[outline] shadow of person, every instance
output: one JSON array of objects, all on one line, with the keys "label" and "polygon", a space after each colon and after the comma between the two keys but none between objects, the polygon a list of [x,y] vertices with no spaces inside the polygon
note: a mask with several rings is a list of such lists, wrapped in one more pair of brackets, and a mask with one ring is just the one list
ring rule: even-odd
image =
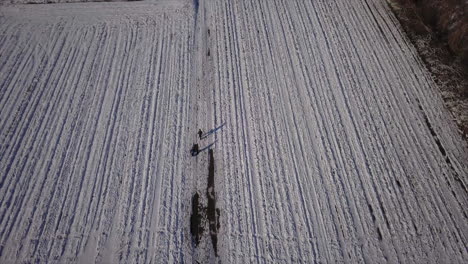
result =
[{"label": "shadow of person", "polygon": [[223,128],[226,124],[226,122],[223,123],[219,126],[213,129],[212,129],[204,134],[202,137],[202,139],[208,137],[210,135],[215,133],[219,130]]},{"label": "shadow of person", "polygon": [[199,152],[203,152],[203,151],[211,148],[216,142],[215,140],[214,142],[210,144],[199,150]]}]

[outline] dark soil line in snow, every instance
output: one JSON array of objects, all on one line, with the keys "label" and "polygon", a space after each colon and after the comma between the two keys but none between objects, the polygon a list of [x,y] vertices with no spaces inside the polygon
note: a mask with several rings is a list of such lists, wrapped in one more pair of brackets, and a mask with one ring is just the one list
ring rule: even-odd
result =
[{"label": "dark soil line in snow", "polygon": [[[455,181],[458,183],[465,192],[466,193],[468,193],[468,190],[466,186],[462,180],[461,181],[460,176],[458,173],[455,169],[450,158],[447,154],[447,152],[443,146],[438,136],[428,118],[427,115],[418,100],[418,106],[421,111],[422,112],[425,123],[429,130],[431,135],[433,138],[438,147],[439,151],[444,158],[446,163],[453,173]],[[468,216],[465,211],[463,213],[466,219]],[[447,183],[450,187],[451,183],[447,181]],[[456,195],[452,189],[453,194],[456,198]],[[460,203],[458,200],[457,201]]]},{"label": "dark soil line in snow", "polygon": [[196,15],[195,16],[198,14],[199,6],[199,0],[193,0],[195,12]]}]

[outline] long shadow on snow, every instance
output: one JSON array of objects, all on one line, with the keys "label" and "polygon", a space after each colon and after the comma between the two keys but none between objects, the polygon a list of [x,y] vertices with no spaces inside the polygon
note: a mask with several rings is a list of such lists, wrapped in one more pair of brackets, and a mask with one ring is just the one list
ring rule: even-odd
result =
[{"label": "long shadow on snow", "polygon": [[203,135],[202,138],[203,139],[211,135],[212,134],[216,133],[217,131],[223,128],[226,124],[226,122],[223,123],[219,126],[213,129],[212,129]]},{"label": "long shadow on snow", "polygon": [[216,142],[215,140],[214,142],[199,150],[200,153],[206,150],[211,148]]}]

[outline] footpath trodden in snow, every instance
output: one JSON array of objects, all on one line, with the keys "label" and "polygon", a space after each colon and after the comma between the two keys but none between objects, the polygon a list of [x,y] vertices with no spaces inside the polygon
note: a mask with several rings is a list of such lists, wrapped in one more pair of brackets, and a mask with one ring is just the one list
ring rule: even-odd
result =
[{"label": "footpath trodden in snow", "polygon": [[[358,263],[466,263],[468,238],[467,203],[468,149],[438,94],[437,88],[383,0],[318,1],[284,0],[187,1],[186,0],[42,5],[13,5],[0,7],[0,262],[115,263]],[[193,234],[195,222],[202,230],[198,244]],[[190,152],[193,144],[199,144],[200,153],[193,157]],[[197,133],[200,128],[204,132],[201,140]]]}]

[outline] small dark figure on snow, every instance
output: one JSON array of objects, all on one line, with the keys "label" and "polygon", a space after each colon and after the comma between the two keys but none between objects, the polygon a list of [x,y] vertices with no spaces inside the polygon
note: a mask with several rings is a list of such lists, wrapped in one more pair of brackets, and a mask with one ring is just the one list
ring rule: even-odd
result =
[{"label": "small dark figure on snow", "polygon": [[194,144],[191,150],[190,151],[191,155],[194,156],[198,155],[199,153],[199,148],[198,144]]},{"label": "small dark figure on snow", "polygon": [[202,138],[203,133],[201,129],[199,129],[198,133],[199,139],[203,139]]}]

